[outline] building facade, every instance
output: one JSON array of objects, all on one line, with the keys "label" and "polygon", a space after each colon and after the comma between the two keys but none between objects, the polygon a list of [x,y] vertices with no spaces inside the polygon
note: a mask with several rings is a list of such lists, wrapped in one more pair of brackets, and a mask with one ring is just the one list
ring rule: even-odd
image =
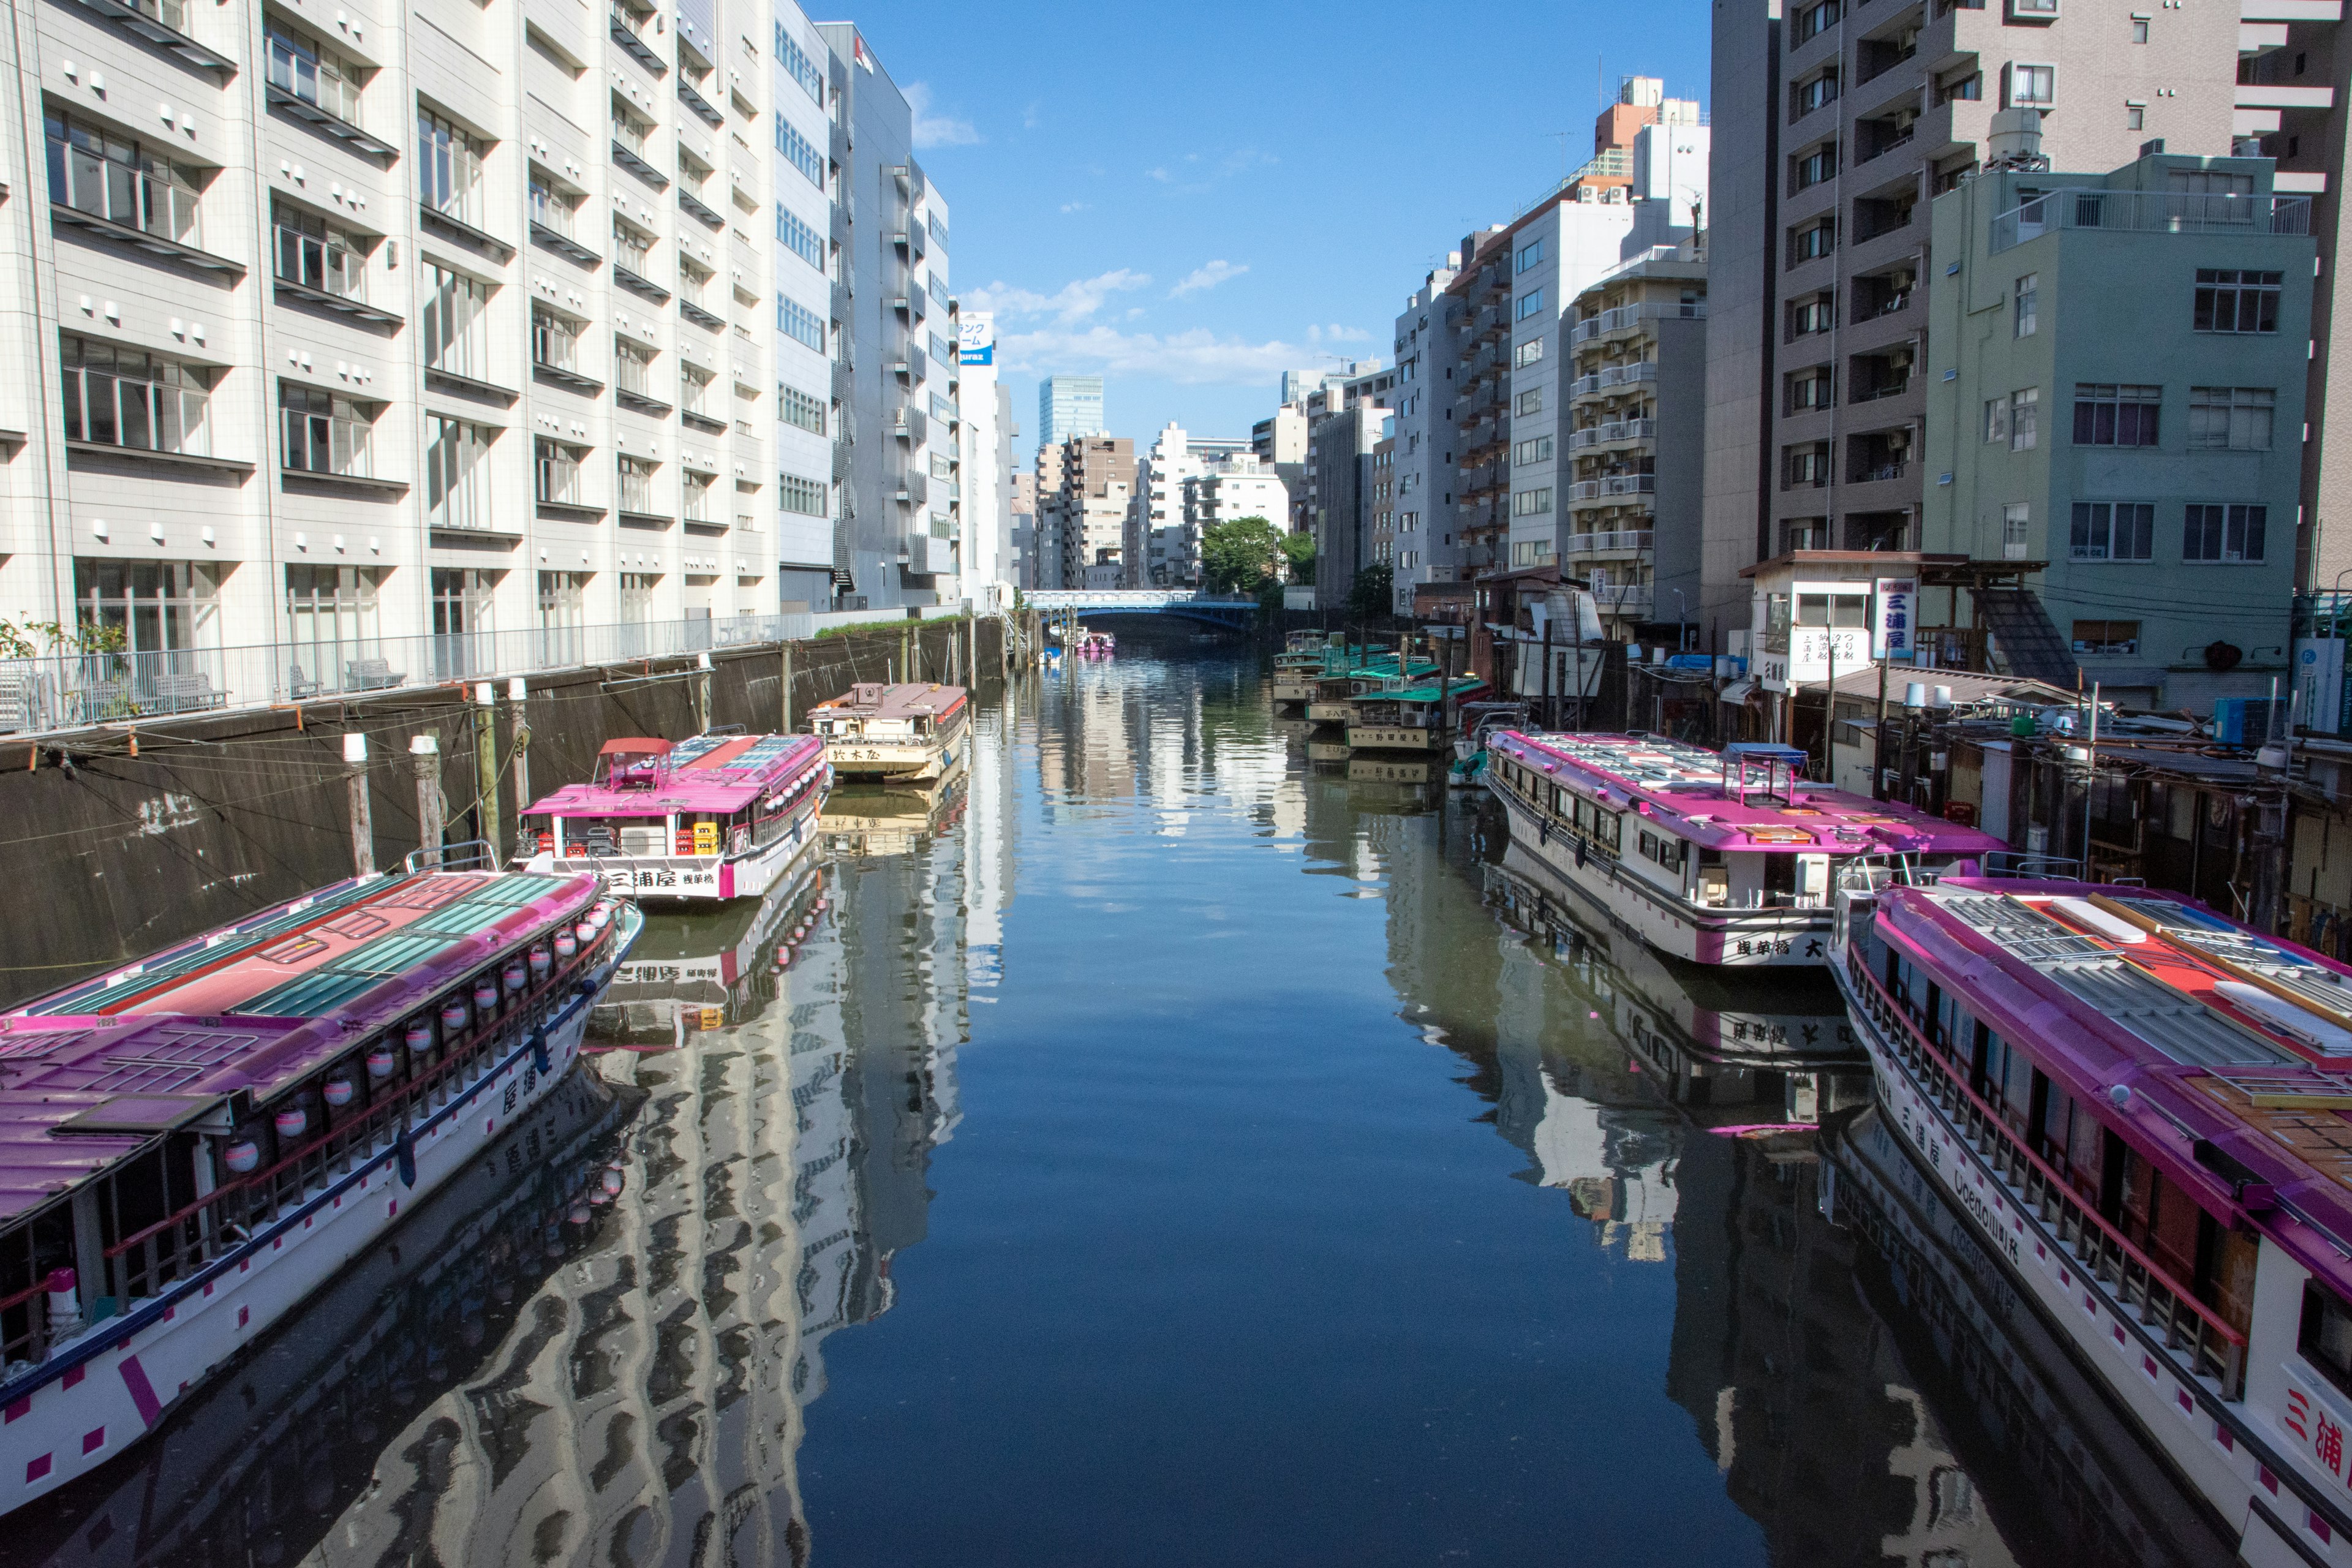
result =
[{"label": "building facade", "polygon": [[1458,582],[1460,552],[1454,542],[1451,450],[1453,397],[1444,389],[1457,359],[1462,304],[1446,291],[1458,266],[1458,255],[1450,255],[1446,266],[1430,271],[1396,320],[1394,332],[1396,362],[1395,409],[1393,604],[1396,615],[1411,616],[1417,584]]},{"label": "building facade", "polygon": [[1038,437],[1041,447],[1058,447],[1071,437],[1107,434],[1104,380],[1100,375],[1055,374],[1044,377],[1039,385]]},{"label": "building facade", "polygon": [[[1138,468],[1131,440],[1123,437],[1076,435],[1039,450],[1036,483],[1040,566],[1037,588],[1077,588],[1103,585],[1087,578],[1088,569],[1121,563],[1129,508]],[[1049,555],[1053,563],[1049,572],[1045,563]]]},{"label": "building facade", "polygon": [[1375,404],[1360,402],[1318,422],[1310,437],[1307,471],[1313,527],[1317,541],[1316,582],[1318,603],[1328,610],[1347,606],[1359,570],[1374,563],[1371,535],[1373,488],[1372,456],[1388,423],[1388,411]]},{"label": "building facade", "polygon": [[1927,390],[1922,549],[1978,559],[2043,563],[2037,584],[2044,608],[2087,679],[2122,703],[2205,713],[2218,696],[2262,696],[2286,671],[2285,613],[2292,591],[2314,258],[2307,197],[2273,195],[2269,161],[2155,155],[2105,174],[1987,171],[1934,204],[1934,253],[1945,260],[1928,287],[1928,331],[1949,351]]},{"label": "building facade", "polygon": [[[895,521],[846,460],[850,430],[887,428],[886,388],[837,369],[864,328],[850,305],[882,298],[884,204],[852,224],[853,192],[882,184],[911,115],[885,72],[850,68],[854,28],[818,29],[793,5],[694,0],[666,15],[624,1],[604,19],[423,4],[342,7],[331,21],[296,9],[26,12],[7,37],[21,80],[37,86],[42,141],[7,145],[10,235],[0,270],[11,393],[0,395],[0,497],[5,497],[0,614],[16,622],[96,623],[219,700],[258,701],[345,689],[360,669],[446,679],[497,663],[496,635],[536,633],[554,650],[588,627],[717,620],[860,594],[882,604],[925,600],[929,581],[900,573]],[[944,279],[945,205],[925,189],[906,205],[919,229],[941,237],[921,278]],[[951,372],[929,387],[952,410]]]}]

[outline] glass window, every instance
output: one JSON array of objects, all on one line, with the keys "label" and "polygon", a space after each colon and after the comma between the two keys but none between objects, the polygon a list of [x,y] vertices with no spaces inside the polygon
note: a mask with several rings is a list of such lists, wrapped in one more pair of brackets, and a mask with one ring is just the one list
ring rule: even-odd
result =
[{"label": "glass window", "polygon": [[1987,400],[1984,405],[1984,440],[1990,444],[2007,441],[2009,427],[2009,398],[1996,397]]},{"label": "glass window", "polygon": [[1835,219],[1827,217],[1799,229],[1792,235],[1790,265],[1828,255],[1835,247]]},{"label": "glass window", "polygon": [[2013,334],[2017,338],[2033,335],[2037,329],[2038,307],[2038,273],[2030,273],[2016,279],[2014,289]]},{"label": "glass window", "polygon": [[1522,368],[1538,362],[1544,357],[1545,340],[1539,337],[1518,345],[1515,352],[1514,362],[1515,367]]},{"label": "glass window", "polygon": [[2075,502],[2073,507],[2069,557],[2078,561],[2145,561],[2151,560],[2155,508],[2152,503],[2110,502]]},{"label": "glass window", "polygon": [[329,223],[323,216],[302,210],[273,195],[270,212],[276,238],[275,276],[281,281],[356,300],[364,297],[365,257],[364,242]]},{"label": "glass window", "polygon": [[2352,1394],[2352,1310],[2317,1281],[2308,1279],[2305,1285],[2297,1352],[2346,1394]]},{"label": "glass window", "polygon": [[140,141],[54,111],[44,116],[50,200],[100,219],[201,249],[196,182],[192,172],[158,154]]},{"label": "glass window", "polygon": [[2017,451],[2032,449],[2038,445],[2038,388],[2026,388],[2011,394],[2009,413],[2011,450]]},{"label": "glass window", "polygon": [[2161,386],[2139,384],[2077,384],[2074,395],[2074,444],[2137,447],[2158,446]]},{"label": "glass window", "polygon": [[824,401],[788,385],[779,384],[780,417],[785,422],[819,436],[825,434],[827,406]]},{"label": "glass window", "polygon": [[2019,107],[2046,107],[2054,103],[2054,67],[2047,65],[2014,64],[2010,68],[2011,104]]},{"label": "glass window", "polygon": [[2192,328],[2200,332],[2270,333],[2278,331],[2278,312],[2283,274],[2277,271],[2200,268],[2197,270]]},{"label": "glass window", "polygon": [[482,173],[488,144],[420,105],[417,114],[418,174],[421,199],[434,209],[469,226],[479,227],[482,217]]},{"label": "glass window", "polygon": [[1513,511],[1515,515],[1524,516],[1548,514],[1552,510],[1552,489],[1549,487],[1518,491],[1513,498]]},{"label": "glass window", "polygon": [[369,437],[373,414],[365,406],[320,388],[282,381],[279,385],[283,467],[288,469],[348,477],[367,477],[372,473]]},{"label": "glass window", "polygon": [[776,147],[793,165],[822,191],[825,184],[825,163],[824,155],[779,112],[774,117]]},{"label": "glass window", "polygon": [[2265,451],[2272,450],[2275,389],[2247,387],[2191,387],[2190,392],[2189,446],[2191,450],[2233,450]]},{"label": "glass window", "polygon": [[420,327],[426,366],[477,381],[488,374],[487,306],[490,289],[486,283],[427,262],[422,268],[425,289]]},{"label": "glass window", "polygon": [[825,327],[824,321],[814,312],[781,293],[777,297],[777,328],[786,335],[822,353],[825,347]]},{"label": "glass window", "polygon": [[343,679],[345,663],[376,656],[381,635],[380,589],[386,569],[326,566],[297,563],[285,566],[285,577],[289,627],[295,648],[290,661],[300,666],[308,678],[329,686]]},{"label": "glass window", "polygon": [[564,505],[588,505],[581,481],[583,449],[542,437],[535,440],[534,495],[539,501]]},{"label": "glass window", "polygon": [[647,460],[621,455],[616,460],[619,510],[646,517],[658,512],[655,492],[656,465]]},{"label": "glass window", "polygon": [[807,54],[790,36],[781,21],[774,24],[774,54],[790,77],[799,84],[821,108],[824,103],[824,78]]},{"label": "glass window", "polygon": [[658,402],[659,398],[654,388],[654,350],[636,342],[616,335],[614,342],[614,378],[615,388]]},{"label": "glass window", "polygon": [[827,514],[828,487],[826,481],[780,472],[779,504],[781,510],[809,516],[823,517]]},{"label": "glass window", "polygon": [[1538,289],[1518,299],[1516,309],[1517,320],[1525,321],[1543,310],[1544,299],[1544,289]]},{"label": "glass window", "polygon": [[1519,465],[1548,461],[1553,457],[1554,437],[1541,437],[1517,443],[1514,448],[1514,463]]},{"label": "glass window", "polygon": [[1539,237],[1519,247],[1516,254],[1515,270],[1523,273],[1541,262],[1544,257],[1544,242]]},{"label": "glass window", "polygon": [[654,597],[660,579],[659,574],[620,574],[620,614],[623,624],[640,625],[651,621]]},{"label": "glass window", "polygon": [[486,462],[495,429],[430,413],[426,417],[427,446],[425,455],[428,524],[435,528],[469,530],[488,528]]},{"label": "glass window", "polygon": [[813,227],[789,210],[781,202],[776,205],[776,237],[792,252],[820,271],[825,270],[826,241]]},{"label": "glass window", "polygon": [[2258,505],[2191,504],[2186,507],[2183,548],[2183,561],[2241,563],[2260,563],[2264,557],[2266,507]]},{"label": "glass window", "polygon": [[2136,621],[2097,620],[2077,620],[2073,623],[2072,647],[2076,654],[2131,656],[2137,654],[2141,623]]},{"label": "glass window", "polygon": [[209,393],[217,372],[104,341],[63,334],[60,340],[63,417],[67,439],[130,448],[209,456]]},{"label": "glass window", "polygon": [[123,652],[142,654],[220,646],[220,632],[215,570],[206,563],[76,559],[75,565],[77,616],[80,625],[107,627],[121,633]]},{"label": "glass window", "polygon": [[2006,503],[2003,508],[2003,559],[2028,559],[2031,510],[2029,503]]},{"label": "glass window", "polygon": [[310,104],[353,126],[360,124],[360,72],[335,54],[307,36],[271,17],[267,23],[268,85]]},{"label": "glass window", "polygon": [[534,364],[579,373],[578,345],[580,329],[576,323],[546,310],[533,310],[531,326],[531,354]]},{"label": "glass window", "polygon": [[1794,189],[1801,191],[1831,178],[1837,173],[1837,146],[1833,142],[1822,144],[1794,160]]},{"label": "glass window", "polygon": [[1539,386],[1521,392],[1516,401],[1516,412],[1522,416],[1538,413],[1543,409],[1544,389]]}]

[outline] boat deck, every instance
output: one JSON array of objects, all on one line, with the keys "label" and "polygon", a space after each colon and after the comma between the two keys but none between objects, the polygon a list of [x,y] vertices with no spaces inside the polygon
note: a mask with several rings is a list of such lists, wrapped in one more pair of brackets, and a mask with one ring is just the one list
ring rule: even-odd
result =
[{"label": "boat deck", "polygon": [[810,711],[812,720],[846,717],[887,721],[910,721],[928,718],[937,722],[953,716],[967,704],[966,689],[935,683],[902,682],[894,684],[863,683],[853,687],[848,693],[818,705]]},{"label": "boat deck", "polygon": [[352,1047],[355,1029],[386,1026],[537,931],[593,904],[602,885],[592,877],[462,871],[345,882],[54,994],[0,1017],[0,1219],[15,1215],[238,1090],[263,1096]]},{"label": "boat deck", "polygon": [[565,786],[525,808],[524,816],[598,817],[667,816],[672,814],[704,813],[727,816],[750,805],[775,785],[815,767],[823,759],[823,742],[814,735],[702,735],[681,742],[668,751],[656,782],[650,787],[617,787],[608,784],[584,784]]}]

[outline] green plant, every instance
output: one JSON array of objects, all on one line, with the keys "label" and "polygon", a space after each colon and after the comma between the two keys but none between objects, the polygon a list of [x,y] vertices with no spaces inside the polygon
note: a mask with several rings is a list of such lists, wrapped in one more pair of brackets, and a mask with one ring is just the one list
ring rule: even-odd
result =
[{"label": "green plant", "polygon": [[1354,578],[1349,599],[1349,615],[1360,620],[1385,619],[1393,614],[1393,571],[1387,563],[1375,563],[1360,569]]},{"label": "green plant", "polygon": [[123,626],[95,622],[79,622],[69,626],[55,622],[15,622],[0,618],[0,658],[31,658],[47,653],[71,652],[83,655],[121,654],[128,645]]},{"label": "green plant", "polygon": [[1281,541],[1281,550],[1287,565],[1291,582],[1307,585],[1314,582],[1316,570],[1317,546],[1315,536],[1309,532],[1299,531],[1284,535]]},{"label": "green plant", "polygon": [[1201,547],[1203,574],[1208,587],[1222,592],[1248,593],[1276,574],[1281,558],[1281,537],[1265,517],[1251,516],[1213,525],[1203,531]]}]

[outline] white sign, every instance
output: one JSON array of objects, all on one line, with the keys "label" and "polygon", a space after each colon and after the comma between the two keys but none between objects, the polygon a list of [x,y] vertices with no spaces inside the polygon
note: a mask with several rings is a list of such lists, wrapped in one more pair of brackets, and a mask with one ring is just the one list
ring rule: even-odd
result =
[{"label": "white sign", "polygon": [[992,313],[981,312],[961,315],[959,322],[959,363],[964,366],[992,365],[994,340]]},{"label": "white sign", "polygon": [[1791,685],[1827,679],[1834,655],[1834,668],[1841,673],[1862,669],[1870,664],[1870,629],[1864,627],[1791,626],[1789,653],[1765,652],[1754,667],[1764,688],[1777,692],[1788,690]]},{"label": "white sign", "polygon": [[1916,579],[1877,579],[1874,584],[1875,602],[1874,615],[1874,658],[1906,660],[1914,658],[1917,597]]}]

